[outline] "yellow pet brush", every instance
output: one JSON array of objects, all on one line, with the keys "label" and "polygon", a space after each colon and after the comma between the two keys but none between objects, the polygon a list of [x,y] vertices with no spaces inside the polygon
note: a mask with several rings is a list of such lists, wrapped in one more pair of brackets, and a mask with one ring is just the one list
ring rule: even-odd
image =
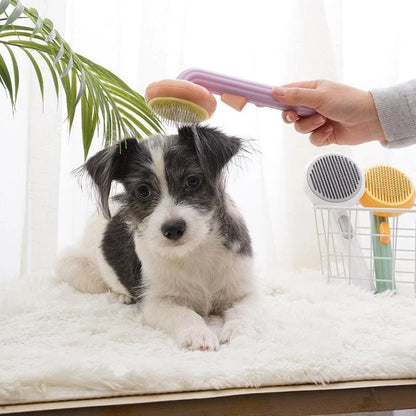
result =
[{"label": "yellow pet brush", "polygon": [[145,98],[146,102],[153,112],[157,114],[167,121],[173,122],[177,124],[195,124],[206,120],[211,117],[216,108],[216,100],[212,94],[221,95],[221,100],[240,112],[248,102],[260,107],[268,107],[283,110],[294,110],[301,118],[315,114],[314,110],[304,107],[291,107],[276,100],[272,95],[273,87],[196,68],[192,68],[182,72],[175,80],[165,80],[154,82],[148,86],[145,92]]},{"label": "yellow pet brush", "polygon": [[366,190],[360,201],[364,207],[378,207],[383,208],[383,212],[374,212],[370,213],[374,257],[374,263],[376,282],[376,287],[378,294],[387,290],[395,291],[396,288],[394,280],[392,262],[392,253],[389,236],[391,235],[387,217],[400,215],[400,212],[385,211],[384,208],[401,209],[411,208],[413,206],[416,194],[413,186],[409,178],[403,173],[397,169],[387,166],[380,165],[369,168],[365,173]]}]

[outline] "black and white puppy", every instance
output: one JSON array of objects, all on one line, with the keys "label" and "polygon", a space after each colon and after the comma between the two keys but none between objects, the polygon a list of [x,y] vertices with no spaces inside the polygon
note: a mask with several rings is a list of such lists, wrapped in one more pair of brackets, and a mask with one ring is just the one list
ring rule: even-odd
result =
[{"label": "black and white puppy", "polygon": [[[140,141],[132,138],[101,151],[87,161],[83,167],[93,180],[98,193],[102,214],[94,218],[87,227],[83,238],[78,246],[65,250],[58,259],[56,270],[58,276],[79,290],[96,293],[111,290],[125,303],[138,301],[146,324],[166,331],[174,336],[180,345],[190,349],[217,350],[220,343],[228,343],[233,336],[249,331],[250,313],[258,295],[252,269],[252,249],[249,233],[242,217],[225,191],[224,167],[242,148],[242,139],[230,137],[213,128],[203,127],[181,127],[176,135],[156,135]],[[216,314],[224,318],[221,331],[214,332],[203,319]],[[112,207],[109,201],[112,181],[121,182],[125,191],[114,198],[116,207]]]}]

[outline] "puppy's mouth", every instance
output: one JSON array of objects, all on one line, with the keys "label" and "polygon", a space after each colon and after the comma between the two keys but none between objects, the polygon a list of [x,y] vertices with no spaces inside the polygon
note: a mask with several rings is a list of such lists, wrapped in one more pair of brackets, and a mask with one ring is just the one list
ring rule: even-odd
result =
[{"label": "puppy's mouth", "polygon": [[168,241],[166,240],[161,242],[155,249],[162,257],[171,258],[171,259],[176,258],[181,258],[188,255],[193,252],[195,248],[199,245],[194,242],[183,239],[178,241]]},{"label": "puppy's mouth", "polygon": [[171,248],[185,246],[187,242],[186,241],[185,239],[180,239],[182,240],[174,241],[164,240],[163,243],[163,247],[166,248]]}]

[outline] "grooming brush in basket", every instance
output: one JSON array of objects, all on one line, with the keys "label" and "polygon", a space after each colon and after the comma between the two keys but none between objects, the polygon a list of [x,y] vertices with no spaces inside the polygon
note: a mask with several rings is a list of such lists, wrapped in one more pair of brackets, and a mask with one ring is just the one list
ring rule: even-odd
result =
[{"label": "grooming brush in basket", "polygon": [[[415,199],[415,190],[409,178],[399,170],[388,166],[379,165],[367,169],[365,173],[365,192],[359,203],[365,207],[403,209],[412,207]],[[376,289],[378,294],[387,290],[396,291],[393,269],[393,256],[389,237],[391,233],[387,217],[402,215],[400,212],[383,211],[383,212],[370,212],[371,229],[374,258],[374,265],[376,281]]]},{"label": "grooming brush in basket", "polygon": [[365,182],[363,173],[354,161],[341,154],[330,153],[318,156],[310,162],[307,168],[305,185],[306,190],[314,204],[328,207],[335,232],[334,236],[343,247],[344,254],[348,256],[348,262],[349,276],[352,282],[367,290],[372,290],[372,284],[369,269],[363,257],[359,243],[353,229],[346,207],[351,207],[358,203],[364,192]]},{"label": "grooming brush in basket", "polygon": [[268,107],[280,110],[294,110],[301,118],[315,114],[314,110],[304,107],[294,107],[288,106],[276,100],[272,95],[272,86],[265,85],[200,69],[192,68],[182,72],[177,79],[170,79],[158,81],[149,85],[145,92],[145,100],[152,111],[164,119],[179,124],[195,124],[206,120],[211,117],[216,108],[216,100],[212,94],[220,95],[223,102],[229,105],[240,112],[248,101],[259,107]]}]

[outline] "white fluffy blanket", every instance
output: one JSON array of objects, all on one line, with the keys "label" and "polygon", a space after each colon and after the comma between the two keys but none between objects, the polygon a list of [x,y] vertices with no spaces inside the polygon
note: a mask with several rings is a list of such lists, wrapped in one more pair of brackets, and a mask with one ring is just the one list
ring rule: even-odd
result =
[{"label": "white fluffy blanket", "polygon": [[304,271],[264,283],[264,302],[259,313],[260,324],[255,338],[238,337],[217,352],[191,352],[178,348],[173,340],[162,332],[143,325],[137,307],[118,304],[110,294],[94,295],[78,293],[65,284],[46,279],[17,280],[0,283],[0,404],[136,394],[307,383],[323,383],[352,380],[416,377],[416,302],[414,298],[392,297],[376,297],[355,287],[339,284],[326,284],[317,272]]}]

